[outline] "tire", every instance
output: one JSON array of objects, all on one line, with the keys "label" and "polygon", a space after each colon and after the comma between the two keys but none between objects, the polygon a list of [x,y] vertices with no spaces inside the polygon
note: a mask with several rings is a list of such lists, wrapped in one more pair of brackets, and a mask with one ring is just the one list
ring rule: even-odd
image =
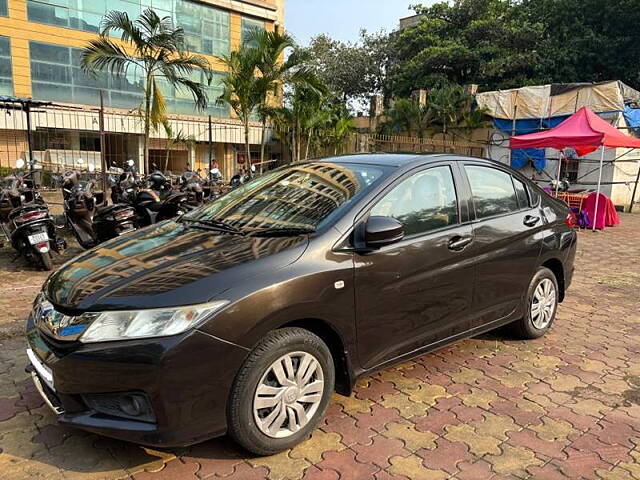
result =
[{"label": "tire", "polygon": [[[559,289],[556,277],[552,271],[545,267],[539,267],[532,279],[527,290],[527,294],[524,301],[524,317],[512,324],[512,331],[518,338],[525,339],[534,339],[543,336],[550,328],[555,318],[559,301]],[[543,305],[537,308],[536,305]]]},{"label": "tire", "polygon": [[[230,394],[227,414],[229,435],[246,450],[258,455],[270,455],[292,447],[309,436],[324,415],[334,388],[335,377],[334,364],[329,348],[319,337],[308,331],[300,328],[285,328],[270,332],[251,352],[236,375]],[[291,360],[292,373],[286,375],[287,358]],[[297,381],[290,384],[278,380],[284,376]],[[260,399],[265,407],[254,409],[255,401]],[[274,365],[280,365],[280,377],[275,377]],[[263,394],[259,399],[257,389],[262,386]],[[299,402],[303,398],[310,402]],[[308,386],[306,393],[301,389]],[[306,365],[304,371],[298,370]]]},{"label": "tire", "polygon": [[42,268],[46,271],[51,271],[53,268],[53,264],[51,255],[50,251],[46,253],[40,253],[40,261]]}]

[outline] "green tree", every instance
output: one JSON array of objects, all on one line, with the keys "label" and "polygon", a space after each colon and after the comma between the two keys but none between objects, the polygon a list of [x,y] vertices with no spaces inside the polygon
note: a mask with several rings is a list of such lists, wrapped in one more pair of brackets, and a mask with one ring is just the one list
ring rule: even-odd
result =
[{"label": "green tree", "polygon": [[323,34],[312,39],[309,46],[300,50],[306,53],[309,59],[309,66],[327,86],[333,94],[344,103],[366,100],[368,96],[382,92],[384,88],[386,79],[386,71],[390,46],[387,35],[383,33],[368,33],[363,29],[357,42],[343,42],[332,39],[328,36]]},{"label": "green tree", "polygon": [[[165,98],[162,89],[162,83],[187,92],[193,96],[195,107],[200,110],[206,109],[207,99],[205,87],[193,78],[194,73],[204,72],[209,82],[211,78],[209,62],[203,57],[189,53],[185,48],[184,33],[182,27],[175,27],[170,17],[161,18],[149,7],[135,20],[131,20],[126,12],[112,11],[105,15],[101,24],[100,36],[88,44],[82,51],[81,66],[84,71],[95,76],[99,72],[108,72],[114,75],[124,76],[132,70],[142,74],[143,101],[139,108],[144,127],[144,164],[147,169],[149,157],[149,136],[152,129],[156,130],[167,122]],[[113,34],[118,34],[124,46],[115,42],[109,37]]]},{"label": "green tree", "polygon": [[263,81],[261,85],[264,90],[260,92],[260,104],[258,108],[258,113],[262,124],[261,147],[261,165],[265,159],[266,130],[272,105],[283,102],[283,87],[286,82],[305,82],[309,77],[309,72],[304,66],[308,59],[308,55],[305,51],[295,50],[285,59],[285,53],[288,49],[292,49],[296,46],[294,41],[290,35],[267,31],[263,29],[255,29],[250,35],[248,45],[256,50],[257,59],[256,68]]},{"label": "green tree", "polygon": [[251,119],[262,103],[264,94],[269,88],[269,79],[258,75],[257,66],[260,61],[259,53],[257,49],[246,45],[228,55],[223,60],[228,70],[222,81],[223,85],[223,92],[218,101],[229,105],[237,115],[243,126],[244,132],[245,154],[245,168],[249,176],[251,171],[251,160],[249,136]]},{"label": "green tree", "polygon": [[384,117],[380,126],[381,132],[388,135],[396,135],[404,133],[411,137],[417,136],[422,137],[425,129],[427,128],[430,122],[430,113],[428,109],[421,106],[413,100],[408,98],[400,98],[393,102],[393,106],[385,111]]},{"label": "green tree", "polygon": [[459,84],[478,83],[487,88],[503,88],[535,83],[539,80],[536,66],[541,58],[537,48],[543,36],[543,25],[531,19],[525,19],[516,8],[511,0],[457,0],[451,4],[443,2],[429,7],[415,6],[416,12],[423,17],[418,25],[400,32],[393,39],[396,54],[390,80],[394,94],[407,97],[414,89],[430,88],[439,83],[445,82]]}]

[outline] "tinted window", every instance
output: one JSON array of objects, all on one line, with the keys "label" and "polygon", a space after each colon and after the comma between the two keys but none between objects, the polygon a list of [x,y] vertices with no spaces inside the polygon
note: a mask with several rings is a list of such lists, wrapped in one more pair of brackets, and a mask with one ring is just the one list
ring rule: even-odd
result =
[{"label": "tinted window", "polygon": [[529,200],[526,188],[524,183],[514,177],[513,180],[516,192],[517,199],[520,208],[529,208]]},{"label": "tinted window", "polygon": [[415,174],[395,187],[379,201],[371,211],[371,215],[394,217],[404,225],[406,235],[417,234],[459,223],[458,210],[455,188],[450,167],[444,166],[432,168]]},{"label": "tinted window", "polygon": [[7,16],[8,12],[7,4],[7,0],[0,0],[0,16]]},{"label": "tinted window", "polygon": [[540,193],[542,190],[535,186],[530,184],[528,188],[528,190],[530,201],[530,207],[534,207],[538,205],[540,200]]},{"label": "tinted window", "polygon": [[314,162],[278,169],[258,177],[202,208],[185,216],[185,218],[205,220],[222,220],[242,229],[285,228],[301,228],[316,229],[340,215],[342,211],[378,183],[390,168],[367,165],[326,163]]},{"label": "tinted window", "polygon": [[511,212],[518,210],[518,204],[515,190],[512,181],[511,175],[500,170],[492,168],[480,166],[472,166],[466,165],[465,169],[470,183],[476,215],[478,219]]}]

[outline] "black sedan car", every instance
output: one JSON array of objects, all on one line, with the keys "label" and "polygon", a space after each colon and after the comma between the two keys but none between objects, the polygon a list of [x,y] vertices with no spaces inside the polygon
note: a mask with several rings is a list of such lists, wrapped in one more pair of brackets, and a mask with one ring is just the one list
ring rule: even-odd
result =
[{"label": "black sedan car", "polygon": [[117,238],[77,257],[50,276],[36,300],[27,324],[29,367],[37,387],[63,424],[147,445],[174,446],[193,444],[227,432],[240,444],[256,454],[270,454],[290,447],[308,436],[321,419],[333,391],[349,396],[358,377],[456,341],[509,324],[519,338],[538,338],[549,329],[572,278],[577,238],[568,208],[513,170],[494,161],[451,155],[412,155],[366,154],[293,164],[263,175],[177,220],[164,222]]}]

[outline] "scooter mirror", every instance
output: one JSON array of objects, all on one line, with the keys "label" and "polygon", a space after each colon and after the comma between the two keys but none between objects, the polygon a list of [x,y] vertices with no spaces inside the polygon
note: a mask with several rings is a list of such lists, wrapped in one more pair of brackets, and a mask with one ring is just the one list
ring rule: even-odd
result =
[{"label": "scooter mirror", "polygon": [[251,171],[254,172],[256,171],[256,169],[255,165],[251,165]]},{"label": "scooter mirror", "polygon": [[127,165],[131,167],[134,165],[134,161],[131,159],[130,159],[127,161]]},{"label": "scooter mirror", "polygon": [[92,164],[91,163],[88,167],[89,172],[92,173],[95,171],[95,166]]},{"label": "scooter mirror", "polygon": [[16,162],[16,168],[18,168],[19,169],[24,167],[25,165],[25,161],[21,158],[19,158]]},{"label": "scooter mirror", "polygon": [[78,165],[82,165],[84,162],[85,161],[81,158],[78,158],[76,161],[76,162]]},{"label": "scooter mirror", "polygon": [[210,171],[211,174],[216,175],[220,173],[220,170],[217,168],[212,168]]}]

